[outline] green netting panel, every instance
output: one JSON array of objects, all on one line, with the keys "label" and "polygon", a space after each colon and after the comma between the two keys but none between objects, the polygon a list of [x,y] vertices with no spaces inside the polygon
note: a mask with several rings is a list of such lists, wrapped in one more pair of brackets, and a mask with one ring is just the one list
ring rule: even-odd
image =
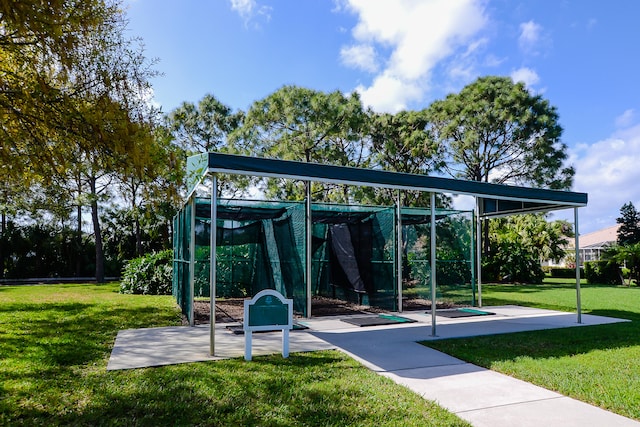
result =
[{"label": "green netting panel", "polygon": [[[475,305],[475,279],[473,273],[473,219],[470,212],[464,212],[438,209],[436,213],[436,296],[438,303],[464,305]],[[430,302],[431,298],[430,278],[431,274],[431,264],[430,255],[431,235],[430,214],[425,210],[406,208],[402,209],[403,230],[403,297],[407,300],[421,300]]]},{"label": "green netting panel", "polygon": [[[306,315],[306,288],[304,274],[305,245],[304,247],[306,226],[304,204],[296,202],[255,202],[220,200],[218,207],[216,267],[216,297],[227,298],[252,296],[264,289],[275,289],[286,297],[294,299],[294,309]],[[197,203],[196,236],[195,297],[208,297],[210,293],[210,200],[200,198]]]},{"label": "green netting panel", "polygon": [[183,312],[189,319],[191,311],[192,301],[189,288],[190,278],[190,271],[189,266],[190,262],[189,247],[191,239],[191,222],[192,208],[191,204],[186,204],[184,208],[174,217],[174,237],[173,241],[174,252],[172,293]]},{"label": "green netting panel", "polygon": [[398,311],[397,299],[396,260],[396,252],[397,248],[395,235],[396,219],[395,208],[388,208],[375,213],[372,219],[373,225],[372,253],[371,268],[375,286],[374,293],[371,299],[371,304],[384,309]]},{"label": "green netting panel", "polygon": [[[219,200],[218,210],[216,259],[217,263],[216,297],[251,297],[263,289],[275,289],[294,301],[294,310],[306,315],[305,247],[306,231],[305,204],[297,202],[267,202]],[[397,220],[395,207],[312,204],[312,261],[311,282],[313,295],[325,296],[391,310],[398,310],[396,251],[398,237],[395,232]],[[475,301],[472,249],[474,245],[472,213],[438,209],[436,213],[437,253],[437,302],[474,305]],[[189,288],[189,244],[191,237],[191,216],[195,214],[194,293],[196,297],[210,297],[210,199],[197,199],[195,213],[188,203],[174,219],[174,274],[173,293],[185,314],[190,315],[191,299]],[[403,281],[403,300],[430,300],[430,210],[403,207],[402,213]]]},{"label": "green netting panel", "polygon": [[288,208],[284,217],[273,221],[273,227],[279,263],[271,269],[275,270],[279,267],[282,284],[276,284],[276,288],[280,287],[287,292],[280,292],[293,299],[295,310],[306,315],[306,306],[307,292],[304,267],[306,256],[306,231],[305,204],[299,203]]},{"label": "green netting panel", "polygon": [[313,225],[312,288],[315,295],[340,299],[359,304],[373,305],[394,310],[396,293],[394,285],[394,214],[392,208],[343,205],[313,204],[312,209],[312,221]]}]

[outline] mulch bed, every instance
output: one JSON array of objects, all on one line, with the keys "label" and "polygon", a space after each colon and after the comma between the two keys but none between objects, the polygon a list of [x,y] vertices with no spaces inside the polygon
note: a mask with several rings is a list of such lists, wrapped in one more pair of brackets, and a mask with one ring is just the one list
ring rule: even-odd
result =
[{"label": "mulch bed", "polygon": [[[335,316],[380,313],[388,312],[388,310],[381,309],[376,307],[364,306],[351,303],[341,300],[317,296],[312,299],[312,317]],[[216,323],[231,323],[242,322],[243,318],[244,302],[244,298],[228,298],[222,299],[220,298],[216,300]],[[210,301],[194,301],[194,312],[195,324],[210,324]],[[403,307],[404,311],[427,310],[431,310],[431,304],[429,300],[421,299],[404,300]],[[457,308],[456,305],[449,303],[438,303],[437,309]],[[184,315],[182,322],[184,326],[189,324]]]}]

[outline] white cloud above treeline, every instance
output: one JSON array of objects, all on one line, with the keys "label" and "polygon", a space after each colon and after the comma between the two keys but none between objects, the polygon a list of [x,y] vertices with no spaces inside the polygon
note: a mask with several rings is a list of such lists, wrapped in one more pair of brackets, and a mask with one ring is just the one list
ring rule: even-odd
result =
[{"label": "white cloud above treeline", "polygon": [[[395,112],[406,108],[410,102],[421,100],[429,89],[429,84],[434,68],[443,61],[458,56],[464,59],[464,52],[478,45],[478,41],[474,38],[487,23],[482,1],[474,0],[451,1],[447,0],[422,1],[402,0],[393,1],[345,0],[342,8],[357,15],[357,22],[352,30],[353,44],[342,48],[341,59],[346,65],[376,73],[368,85],[359,85],[356,89],[362,96],[363,103],[378,111]],[[471,75],[468,65],[460,66],[451,65],[447,67],[460,75]]]},{"label": "white cloud above treeline", "polygon": [[515,70],[511,73],[511,77],[514,82],[522,82],[529,88],[536,84],[540,81],[540,78],[536,71],[530,68],[523,67]]},{"label": "white cloud above treeline", "polygon": [[[580,233],[583,234],[611,226],[616,224],[616,218],[620,216],[620,209],[626,202],[631,202],[640,210],[640,166],[640,124],[635,124],[616,131],[610,137],[591,144],[579,144],[570,149],[570,162],[576,169],[573,190],[588,193],[588,206],[580,209]],[[562,217],[568,216],[563,213]]]},{"label": "white cloud above treeline", "polygon": [[357,44],[355,45],[342,47],[340,54],[342,62],[347,66],[369,72],[374,72],[378,71],[378,63],[374,46],[370,44]]},{"label": "white cloud above treeline", "polygon": [[520,47],[524,50],[530,50],[534,49],[539,42],[541,37],[542,31],[542,27],[538,24],[533,21],[529,21],[520,24],[520,30],[519,43]]}]

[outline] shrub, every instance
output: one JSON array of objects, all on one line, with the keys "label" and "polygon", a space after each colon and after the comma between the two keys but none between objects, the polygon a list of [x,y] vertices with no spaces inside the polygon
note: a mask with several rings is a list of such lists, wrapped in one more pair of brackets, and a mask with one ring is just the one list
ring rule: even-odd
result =
[{"label": "shrub", "polygon": [[127,262],[123,270],[123,275],[120,288],[120,293],[137,294],[162,295],[170,295],[172,291],[172,270],[173,250],[163,250],[165,251],[151,253],[141,257],[133,259]]},{"label": "shrub", "polygon": [[585,278],[589,284],[604,284],[617,285],[621,282],[619,266],[614,262],[603,260],[598,261],[590,261],[584,263]]},{"label": "shrub", "polygon": [[[577,269],[573,268],[554,267],[549,269],[550,276],[554,278],[575,278],[576,276],[576,270]],[[583,272],[581,268],[581,276],[585,275],[584,274],[584,270]]]},{"label": "shrub", "polygon": [[524,245],[519,241],[502,241],[496,254],[483,261],[483,280],[491,280],[491,278],[504,282],[517,283],[540,283],[543,281],[545,274],[541,267],[538,259],[529,248]]}]

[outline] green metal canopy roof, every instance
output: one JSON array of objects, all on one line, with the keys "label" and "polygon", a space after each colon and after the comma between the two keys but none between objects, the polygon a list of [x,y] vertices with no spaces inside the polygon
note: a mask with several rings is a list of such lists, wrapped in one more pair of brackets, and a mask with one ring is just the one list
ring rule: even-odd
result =
[{"label": "green metal canopy roof", "polygon": [[188,163],[192,178],[199,180],[207,173],[221,173],[280,178],[343,184],[429,192],[458,194],[474,196],[480,199],[480,215],[484,217],[492,217],[519,213],[536,212],[587,206],[588,195],[584,193],[506,185],[405,173],[291,161],[216,153],[205,153],[189,158]]}]

